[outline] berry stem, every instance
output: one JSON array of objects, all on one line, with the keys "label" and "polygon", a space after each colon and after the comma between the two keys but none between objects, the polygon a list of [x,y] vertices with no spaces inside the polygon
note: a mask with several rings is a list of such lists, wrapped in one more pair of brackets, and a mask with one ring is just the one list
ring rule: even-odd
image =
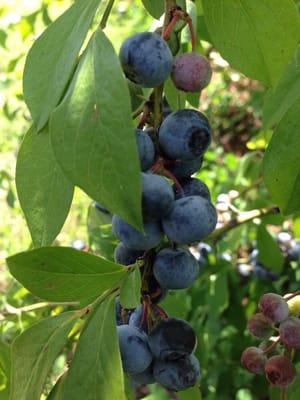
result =
[{"label": "berry stem", "polygon": [[281,388],[280,393],[280,400],[287,400],[287,392],[286,388]]},{"label": "berry stem", "polygon": [[285,298],[286,301],[288,301],[295,297],[298,297],[296,296],[300,295],[300,290],[297,291],[286,297]]},{"label": "berry stem", "polygon": [[166,28],[163,32],[162,36],[164,40],[168,40],[170,35],[174,28],[174,27],[179,19],[181,18],[181,15],[177,13],[175,13],[172,18],[171,22],[168,24]]},{"label": "berry stem", "polygon": [[161,106],[162,102],[163,90],[164,85],[163,84],[153,89],[155,90],[154,91],[153,96],[154,97],[153,106],[153,126],[155,129],[157,131],[161,123],[162,117],[162,113]]},{"label": "berry stem", "polygon": [[272,344],[263,351],[263,353],[267,354],[268,353],[275,348],[280,341],[280,338],[277,338]]},{"label": "berry stem", "polygon": [[189,16],[187,16],[186,19],[187,22],[189,27],[191,37],[192,49],[193,52],[196,52],[196,36],[195,31],[193,25],[192,18]]}]

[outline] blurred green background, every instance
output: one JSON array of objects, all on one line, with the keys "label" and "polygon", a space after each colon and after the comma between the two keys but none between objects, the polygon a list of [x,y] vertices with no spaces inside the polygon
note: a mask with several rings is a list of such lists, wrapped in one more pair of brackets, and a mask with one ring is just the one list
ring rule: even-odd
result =
[{"label": "blurred green background", "polygon": [[[255,312],[259,296],[266,292],[288,293],[299,288],[300,275],[299,266],[300,256],[291,255],[300,238],[300,217],[289,220],[276,215],[261,219],[257,218],[230,231],[205,251],[205,246],[193,249],[202,266],[200,277],[191,289],[170,294],[163,304],[169,313],[190,320],[197,332],[199,343],[197,354],[202,366],[201,390],[203,399],[235,400],[277,399],[278,392],[269,393],[263,377],[254,377],[240,367],[240,355],[244,348],[258,342],[250,337],[246,330],[246,318]],[[14,180],[16,157],[20,143],[30,124],[30,116],[23,101],[22,92],[22,73],[26,55],[35,38],[73,2],[66,0],[1,0],[0,7],[0,245],[0,399],[6,400],[7,378],[4,373],[6,348],[17,334],[42,317],[60,312],[62,307],[53,305],[47,306],[30,294],[8,275],[4,259],[9,255],[28,249],[31,245],[30,236],[17,198]],[[263,184],[261,170],[263,152],[271,132],[263,131],[261,125],[261,113],[265,91],[263,87],[231,69],[208,42],[202,41],[198,44],[210,59],[214,70],[212,82],[200,98],[200,110],[206,113],[213,127],[214,141],[211,150],[206,153],[204,165],[198,175],[209,186],[219,214],[219,227],[246,211],[272,206],[272,202]],[[56,245],[70,245],[77,240],[77,245],[111,258],[115,241],[110,232],[110,218],[95,209],[89,198],[81,190],[76,191],[70,214],[61,233],[56,240]],[[132,33],[149,29],[154,20],[145,12],[141,1],[121,0],[115,4],[106,29],[107,34],[117,50],[124,39]],[[71,345],[55,363],[48,390],[62,370],[71,350]],[[153,387],[149,400],[162,400],[170,398],[163,390]],[[194,399],[193,392],[179,397],[184,400]],[[194,106],[195,98],[189,97],[189,102]],[[37,308],[31,307],[32,303],[38,303]]]}]

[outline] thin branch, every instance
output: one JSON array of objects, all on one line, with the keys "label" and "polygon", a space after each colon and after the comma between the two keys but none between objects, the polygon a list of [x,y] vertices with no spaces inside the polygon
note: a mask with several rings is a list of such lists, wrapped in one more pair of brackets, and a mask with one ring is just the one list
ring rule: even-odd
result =
[{"label": "thin branch", "polygon": [[37,303],[30,305],[17,308],[9,304],[5,305],[6,310],[1,311],[0,315],[4,316],[9,315],[21,315],[22,313],[31,312],[39,309],[48,307],[65,306],[78,306],[79,302],[66,302],[62,303],[56,302],[39,302],[41,303]]},{"label": "thin branch", "polygon": [[108,4],[107,5],[102,17],[101,21],[99,25],[102,30],[105,29],[110,14],[113,6],[114,4],[114,0],[110,0]]},{"label": "thin branch", "polygon": [[215,242],[219,240],[227,233],[233,229],[238,227],[243,224],[250,222],[256,218],[260,218],[267,215],[275,215],[280,213],[279,207],[273,206],[272,207],[260,209],[257,209],[246,212],[241,213],[231,220],[221,228],[215,230],[208,238],[209,239]]}]

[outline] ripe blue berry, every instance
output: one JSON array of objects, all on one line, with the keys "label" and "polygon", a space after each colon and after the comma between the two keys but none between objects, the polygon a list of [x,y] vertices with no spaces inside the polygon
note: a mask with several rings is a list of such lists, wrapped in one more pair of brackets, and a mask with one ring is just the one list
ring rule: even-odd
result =
[{"label": "ripe blue berry", "polygon": [[215,228],[217,221],[217,216],[215,208],[209,201],[202,197],[198,196],[192,196],[175,200],[173,210],[165,217],[162,220],[163,229],[170,240],[176,243],[187,244],[198,241],[200,241],[211,233]]},{"label": "ripe blue berry", "polygon": [[161,286],[168,289],[183,289],[190,286],[196,278],[199,272],[199,267],[196,259],[187,249],[181,248],[166,248],[157,253],[153,266],[153,272],[155,277]]},{"label": "ripe blue berry", "polygon": [[203,154],[208,147],[211,141],[211,129],[208,120],[203,114],[196,110],[190,109],[182,109],[172,113],[163,121],[159,130],[159,140],[160,146],[164,154],[169,158],[173,160],[193,160]]},{"label": "ripe blue berry", "polygon": [[119,56],[122,67],[127,78],[136,83],[144,87],[155,87],[160,85],[167,79],[170,74],[173,60],[173,57],[170,48],[162,37],[155,33],[147,32],[140,33],[136,33],[125,40],[122,45],[120,51]]}]

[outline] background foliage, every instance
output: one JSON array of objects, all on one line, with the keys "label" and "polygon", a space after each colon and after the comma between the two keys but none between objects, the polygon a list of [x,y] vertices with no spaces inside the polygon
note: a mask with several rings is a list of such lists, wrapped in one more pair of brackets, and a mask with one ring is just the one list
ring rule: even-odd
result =
[{"label": "background foliage", "polygon": [[[240,354],[244,348],[255,342],[246,331],[246,318],[255,311],[258,298],[265,292],[287,293],[299,288],[300,275],[299,262],[288,257],[293,240],[300,239],[300,195],[299,90],[300,74],[298,53],[294,51],[299,39],[299,23],[291,8],[284,9],[280,0],[276,0],[276,12],[266,19],[269,1],[236,2],[224,1],[196,0],[197,12],[194,16],[199,38],[198,49],[207,54],[214,68],[213,81],[201,98],[200,106],[210,119],[214,133],[214,143],[198,176],[208,185],[218,209],[220,228],[235,218],[249,218],[248,211],[280,205],[282,213],[259,218],[259,213],[247,223],[240,224],[217,237],[209,253],[202,256],[203,268],[199,279],[191,289],[170,294],[163,305],[169,313],[189,320],[197,332],[199,343],[197,352],[202,368],[201,391],[203,399],[264,400],[268,391],[264,378],[252,376],[240,367]],[[16,156],[25,132],[30,128],[30,116],[23,99],[21,79],[26,55],[34,40],[46,27],[69,7],[71,2],[66,0],[3,1],[0,6],[0,147],[1,151],[0,168],[0,266],[1,270],[0,289],[0,399],[7,400],[10,381],[10,366],[9,347],[16,336],[41,319],[56,315],[58,320],[43,321],[46,327],[42,331],[55,341],[53,330],[59,325],[64,339],[47,359],[50,373],[41,399],[55,400],[58,383],[50,394],[51,388],[71,357],[81,323],[74,311],[69,311],[60,318],[59,313],[73,308],[51,303],[41,302],[38,292],[30,288],[34,296],[10,276],[3,260],[8,256],[32,248],[31,239],[17,198],[14,180]],[[70,213],[62,230],[55,240],[56,245],[69,246],[73,242],[111,260],[116,241],[110,230],[110,216],[97,210],[89,197],[76,187]],[[105,32],[117,51],[124,38],[134,32],[148,29],[154,20],[142,7],[149,1],[116,1]],[[97,323],[113,306],[110,299],[96,310],[80,343],[89,342],[98,328]],[[197,99],[193,95],[180,96],[167,85],[167,98],[172,108],[180,108],[185,101],[197,107]],[[249,256],[255,247],[259,250],[258,261],[265,272],[255,272]],[[169,398],[163,390],[153,387],[148,400],[162,400]],[[88,359],[79,345],[75,363],[84,365]],[[76,287],[76,279],[60,301],[73,302],[72,287]],[[298,379],[291,390],[290,400],[297,399],[300,384]],[[278,241],[278,233],[285,231],[294,238],[288,242]],[[94,299],[92,293],[80,292],[79,296],[83,303]],[[197,400],[200,394],[190,391],[179,398]],[[238,36],[241,48],[232,52],[232,45]],[[115,383],[123,380],[120,370],[115,372]],[[41,244],[49,244],[56,233],[51,233]],[[239,264],[249,265],[248,274],[242,273]],[[153,8],[148,10],[156,17],[160,13],[151,1]],[[277,399],[278,392],[271,390],[269,399]],[[61,203],[60,199],[52,199],[59,212]],[[18,263],[15,257],[9,264],[11,269]],[[67,196],[72,197],[72,187],[66,188]],[[109,337],[114,334],[112,327],[105,334]],[[29,355],[20,353],[20,363]],[[37,386],[41,385],[37,376],[32,378]],[[85,378],[76,376],[76,371],[71,375],[74,380]],[[91,358],[95,348],[91,342],[90,352]],[[41,258],[47,259],[49,253],[41,253]],[[21,400],[21,394],[15,393],[15,400]],[[270,38],[266,33],[271,31],[275,36]],[[35,184],[24,179],[24,185]],[[12,376],[12,381],[16,383],[19,377]],[[106,2],[99,9],[100,16]],[[224,29],[228,34],[227,38],[222,33]],[[18,350],[18,340],[13,351]],[[42,350],[36,347],[36,355]],[[256,23],[250,24],[251,16]],[[58,270],[64,266],[59,263]]]}]

